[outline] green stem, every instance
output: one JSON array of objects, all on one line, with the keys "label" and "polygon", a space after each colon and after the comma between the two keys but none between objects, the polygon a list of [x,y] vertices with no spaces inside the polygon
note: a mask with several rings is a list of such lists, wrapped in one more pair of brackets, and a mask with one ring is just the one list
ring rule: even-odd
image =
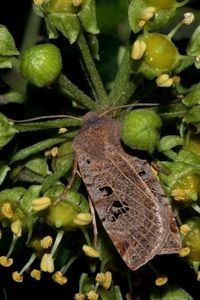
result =
[{"label": "green stem", "polygon": [[49,176],[46,176],[44,180],[43,180],[41,192],[43,193],[49,189],[51,187],[52,187],[55,182],[56,182],[70,170],[71,167],[72,169],[73,163],[73,157],[71,156],[66,162],[66,163],[62,165],[59,169],[54,172]]},{"label": "green stem", "polygon": [[[131,68],[130,47],[128,46],[125,51],[116,77],[114,83],[113,87],[109,95],[109,100],[110,106],[114,107],[118,105],[122,105],[127,103],[129,99],[130,93],[130,85],[129,81],[131,70]],[[132,85],[131,89],[132,93],[136,87]]]},{"label": "green stem", "polygon": [[98,72],[91,54],[83,32],[80,32],[77,41],[80,50],[82,54],[82,57],[84,61],[84,66],[86,69],[92,88],[95,98],[100,104],[105,105],[107,104],[108,99],[106,91],[104,87],[101,79]]},{"label": "green stem", "polygon": [[65,76],[64,75],[60,75],[56,82],[56,85],[54,85],[54,89],[55,89],[78,104],[90,110],[95,110],[97,105],[96,104],[92,99],[88,96],[74,84]]},{"label": "green stem", "polygon": [[59,144],[67,140],[67,138],[71,138],[75,136],[75,133],[73,132],[69,132],[71,133],[66,134],[61,137],[57,137],[44,140],[35,144],[20,150],[15,154],[12,156],[9,162],[9,164],[11,164],[17,161],[22,160],[26,158],[31,155],[44,150],[57,144]]},{"label": "green stem", "polygon": [[42,121],[38,122],[34,122],[26,123],[28,122],[21,123],[17,123],[17,121],[14,125],[14,128],[18,130],[20,132],[34,131],[50,129],[56,128],[71,127],[81,126],[82,122],[81,120],[75,119],[68,119],[64,116],[62,116],[66,118],[61,119],[51,120],[50,120],[43,122]]}]

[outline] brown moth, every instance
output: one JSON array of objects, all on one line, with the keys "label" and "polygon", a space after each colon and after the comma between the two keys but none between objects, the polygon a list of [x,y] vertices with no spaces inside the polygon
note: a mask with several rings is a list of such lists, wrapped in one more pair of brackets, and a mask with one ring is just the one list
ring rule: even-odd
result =
[{"label": "brown moth", "polygon": [[130,155],[125,152],[121,144],[120,137],[120,123],[115,119],[108,117],[101,117],[91,112],[85,115],[84,123],[74,140],[74,146],[79,170],[94,207],[106,231],[110,237],[120,255],[130,269],[135,270],[145,264],[156,255],[163,254],[177,253],[181,246],[181,242],[176,223],[172,210],[161,186],[155,177],[151,167],[146,161]]}]

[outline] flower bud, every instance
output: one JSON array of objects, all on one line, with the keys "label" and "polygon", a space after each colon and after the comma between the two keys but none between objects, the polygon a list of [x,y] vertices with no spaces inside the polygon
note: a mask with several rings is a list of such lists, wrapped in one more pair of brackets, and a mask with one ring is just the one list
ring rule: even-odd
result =
[{"label": "flower bud", "polygon": [[160,130],[162,123],[159,117],[154,111],[146,109],[139,109],[131,111],[125,114],[122,121],[121,138],[124,143],[130,147],[134,149],[145,150],[151,153],[153,152],[156,146],[160,136],[159,130]]},{"label": "flower bud", "polygon": [[45,44],[35,45],[29,48],[22,53],[20,63],[20,67],[22,75],[25,79],[34,85],[41,87],[45,86],[52,83],[56,79],[60,73],[62,68],[62,60],[61,56],[60,51],[55,45],[48,43]]}]

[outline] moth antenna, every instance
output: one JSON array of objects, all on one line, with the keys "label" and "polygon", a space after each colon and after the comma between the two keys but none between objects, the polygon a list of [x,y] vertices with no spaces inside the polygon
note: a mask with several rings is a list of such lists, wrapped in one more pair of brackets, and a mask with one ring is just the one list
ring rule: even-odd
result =
[{"label": "moth antenna", "polygon": [[111,108],[103,112],[99,115],[101,117],[112,111],[125,108],[138,107],[148,107],[161,105],[158,103],[133,103],[131,104],[121,105],[114,107]]},{"label": "moth antenna", "polygon": [[10,120],[16,123],[31,122],[43,120],[53,119],[60,118],[66,118],[78,120],[82,121],[82,118],[71,115],[51,115],[49,116],[45,115],[47,116],[42,116],[30,118],[21,120],[17,120],[11,119]]}]

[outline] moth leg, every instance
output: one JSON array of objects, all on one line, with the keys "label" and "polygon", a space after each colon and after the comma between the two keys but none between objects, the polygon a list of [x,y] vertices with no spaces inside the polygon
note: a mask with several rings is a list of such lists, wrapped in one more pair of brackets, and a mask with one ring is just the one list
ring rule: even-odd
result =
[{"label": "moth leg", "polygon": [[61,201],[62,201],[62,200],[66,194],[70,189],[73,183],[75,176],[78,171],[78,166],[77,157],[75,154],[74,156],[72,170],[72,172],[68,182],[61,194],[56,200],[53,205],[55,206],[56,205]]},{"label": "moth leg", "polygon": [[96,216],[94,207],[90,198],[89,197],[89,201],[90,211],[93,218],[92,219],[93,230],[94,240],[94,248],[97,249],[98,235],[97,224],[96,220]]}]

